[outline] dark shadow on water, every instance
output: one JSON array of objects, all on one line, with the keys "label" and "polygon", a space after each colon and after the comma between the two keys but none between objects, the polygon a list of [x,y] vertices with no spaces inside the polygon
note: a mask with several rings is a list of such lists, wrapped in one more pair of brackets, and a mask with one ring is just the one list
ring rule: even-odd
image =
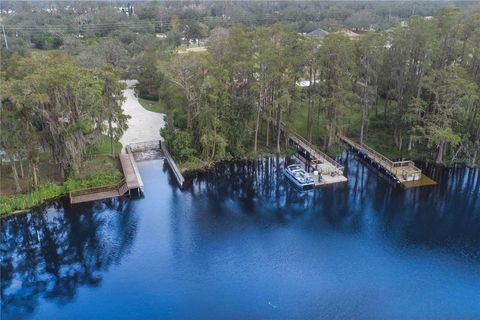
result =
[{"label": "dark shadow on water", "polygon": [[[283,175],[283,167],[292,160],[274,157],[251,161],[225,162],[192,177],[181,191],[165,161],[152,162],[139,167],[147,187],[145,198],[136,200],[117,199],[73,206],[59,202],[48,207],[2,219],[0,253],[1,272],[2,314],[10,319],[30,318],[43,299],[62,305],[74,301],[80,287],[100,287],[105,274],[128,254],[137,238],[136,250],[146,252],[164,246],[178,261],[181,270],[202,269],[207,263],[215,260],[223,243],[227,242],[233,247],[249,252],[255,249],[264,236],[271,236],[280,230],[286,247],[305,236],[313,243],[304,243],[305,247],[320,247],[324,250],[336,249],[336,243],[322,242],[321,236],[328,233],[341,236],[345,245],[367,239],[377,246],[400,253],[406,248],[440,251],[474,266],[480,264],[480,169],[458,167],[447,169],[429,166],[422,169],[440,184],[434,187],[403,189],[348,152],[344,152],[336,159],[344,165],[349,182],[300,193]],[[150,229],[139,228],[140,222],[145,220],[159,228],[165,226],[165,232],[152,234]],[[266,241],[267,255],[277,256],[278,252],[267,252],[279,242]],[[161,242],[151,243],[152,236],[165,236]],[[236,240],[245,231],[244,246]],[[145,271],[145,276],[155,280],[155,274]],[[255,265],[254,261],[245,256],[245,263]],[[151,261],[155,271],[158,260]],[[171,289],[183,283],[171,283]],[[195,259],[188,260],[190,251]],[[294,264],[296,270],[303,267]]]},{"label": "dark shadow on water", "polygon": [[311,226],[327,224],[332,228],[342,232],[353,233],[371,233],[403,246],[408,245],[419,245],[429,247],[446,247],[456,251],[459,247],[470,257],[480,261],[480,168],[457,167],[450,169],[431,166],[422,168],[426,174],[432,176],[440,183],[436,186],[404,189],[386,176],[378,172],[370,164],[360,161],[350,152],[344,152],[338,160],[345,166],[348,183],[326,186],[314,191],[300,192],[286,179],[282,173],[286,163],[290,164],[293,160],[273,157],[254,161],[244,161],[224,163],[216,166],[208,172],[197,173],[187,190],[194,197],[206,199],[206,211],[226,215],[231,211],[230,205],[232,201],[239,205],[242,213],[265,221],[282,224],[303,219],[305,224]]},{"label": "dark shadow on water", "polygon": [[38,209],[26,214],[20,214],[2,220],[1,245],[1,270],[2,314],[8,314],[13,318],[22,318],[33,311],[41,298],[55,301],[61,304],[66,303],[74,299],[77,289],[81,286],[95,287],[101,285],[102,273],[112,265],[118,263],[129,250],[135,237],[138,216],[129,210],[129,200],[113,199],[86,205],[77,205],[71,210],[70,206],[59,203],[47,209]]}]

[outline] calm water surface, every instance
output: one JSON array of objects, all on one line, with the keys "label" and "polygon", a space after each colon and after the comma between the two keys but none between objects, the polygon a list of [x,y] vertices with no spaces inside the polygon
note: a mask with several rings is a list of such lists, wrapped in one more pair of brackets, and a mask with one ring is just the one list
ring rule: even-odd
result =
[{"label": "calm water surface", "polygon": [[345,152],[343,158],[350,182],[305,193],[298,193],[280,172],[285,160],[273,158],[255,162],[230,163],[218,166],[212,173],[196,177],[186,191],[179,191],[162,160],[152,160],[138,163],[147,190],[143,199],[104,201],[72,208],[61,203],[43,210],[2,219],[0,257],[1,261],[2,319],[158,319],[169,318],[192,319],[428,319],[480,319],[480,170],[463,168],[429,172],[441,183],[437,187],[403,190]]}]

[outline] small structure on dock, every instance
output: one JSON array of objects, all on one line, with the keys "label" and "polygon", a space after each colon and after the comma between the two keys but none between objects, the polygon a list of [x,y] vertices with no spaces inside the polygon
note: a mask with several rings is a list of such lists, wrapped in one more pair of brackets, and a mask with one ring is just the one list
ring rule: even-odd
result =
[{"label": "small structure on dock", "polygon": [[365,144],[357,143],[350,139],[342,135],[338,135],[339,139],[348,145],[353,150],[366,159],[367,159],[385,172],[389,176],[406,187],[413,187],[431,185],[437,184],[436,182],[422,174],[422,170],[415,166],[414,162],[409,160],[405,161],[392,161],[380,153]]},{"label": "small structure on dock", "polygon": [[[289,131],[288,132],[284,123],[280,121],[280,129],[284,135],[288,135],[289,139],[297,148],[302,155],[308,171],[313,174],[313,177],[315,181],[315,187],[319,187],[325,185],[339,183],[349,181],[343,174],[345,168],[319,149],[317,147],[297,133]],[[276,126],[277,121],[271,117],[264,117],[267,121]]]}]

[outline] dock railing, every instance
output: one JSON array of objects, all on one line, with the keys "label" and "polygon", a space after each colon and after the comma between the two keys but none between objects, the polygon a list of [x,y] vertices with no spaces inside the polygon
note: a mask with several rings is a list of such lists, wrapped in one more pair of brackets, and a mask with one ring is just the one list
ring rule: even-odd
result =
[{"label": "dock railing", "polygon": [[[288,130],[287,133],[287,128],[284,122],[280,122],[280,130],[284,131],[285,135],[289,135],[289,138],[299,145],[303,145],[302,147],[311,154],[316,154],[332,165],[336,171],[343,175],[344,167],[337,162],[332,158],[323,152],[318,149],[319,148],[307,140],[299,134],[293,131]],[[268,116],[264,116],[266,120],[276,126],[277,121],[271,117]]]},{"label": "dock railing", "polygon": [[[415,175],[418,177],[421,173],[421,169],[417,168],[414,162],[410,160],[400,161],[392,161],[377,151],[365,144],[357,143],[346,137],[342,135],[338,135],[340,139],[352,147],[356,149],[381,165],[386,169],[394,174],[409,175]],[[397,171],[398,168],[401,171]]]},{"label": "dock railing", "polygon": [[365,150],[378,162],[382,164],[384,166],[392,170],[393,170],[394,166],[395,166],[394,162],[389,159],[377,151],[368,146],[364,144],[357,144],[359,145],[359,149],[360,151]]},{"label": "dock railing", "polygon": [[140,152],[145,151],[156,150],[161,149],[160,141],[158,140],[151,140],[153,141],[149,141],[134,143],[130,143],[128,146],[130,150],[128,151],[133,152]]},{"label": "dock railing", "polygon": [[180,188],[182,188],[184,183],[184,178],[177,166],[175,162],[169,152],[164,142],[160,140],[160,145],[163,152],[174,174],[178,184],[179,184]]},{"label": "dock railing", "polygon": [[[126,154],[128,155],[128,159],[133,169],[136,180],[137,185],[134,186],[134,188],[139,188],[141,192],[144,192],[144,185],[135,160],[133,154],[134,152],[131,145],[130,144],[125,146]],[[130,189],[133,187],[129,184],[129,179],[126,177],[127,184]]]},{"label": "dock railing", "polygon": [[317,147],[307,140],[300,135],[294,132],[290,133],[297,139],[303,143],[306,147],[310,148],[309,152],[312,153],[316,153],[318,154],[324,159],[332,165],[343,175],[344,167],[337,162],[332,158],[323,152],[318,149]]},{"label": "dock railing", "polygon": [[92,193],[115,190],[125,183],[125,182],[124,178],[120,183],[116,184],[106,185],[88,188],[79,189],[71,191],[69,193],[73,196],[78,196],[87,194]]},{"label": "dock railing", "polygon": [[71,204],[72,202],[72,198],[97,193],[112,191],[118,191],[119,195],[120,196],[124,195],[128,190],[125,179],[122,179],[119,183],[94,187],[80,189],[74,190],[69,192],[69,199]]}]

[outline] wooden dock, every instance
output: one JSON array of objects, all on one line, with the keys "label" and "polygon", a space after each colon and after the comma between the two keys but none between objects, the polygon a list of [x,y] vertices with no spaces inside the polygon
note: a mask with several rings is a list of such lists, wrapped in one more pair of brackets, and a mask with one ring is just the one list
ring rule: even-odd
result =
[{"label": "wooden dock", "polygon": [[[288,132],[284,123],[280,121],[280,129],[284,134],[288,134],[289,139],[304,155],[304,161],[307,165],[307,170],[312,174],[315,181],[315,186],[318,187],[326,185],[349,181],[343,174],[345,168],[319,149],[300,135],[294,132]],[[270,117],[264,117],[269,123],[276,127],[277,125],[277,121]]]},{"label": "wooden dock", "polygon": [[163,141],[159,140],[153,140],[155,141],[150,141],[135,143],[129,145],[129,149],[131,153],[136,152],[147,152],[155,150],[161,152],[167,161],[171,169],[180,188],[182,188],[185,180],[183,176],[177,166],[173,158],[169,152],[167,147]]},{"label": "wooden dock", "polygon": [[138,189],[142,192],[144,191],[144,185],[135,160],[131,148],[127,145],[125,149],[127,152],[121,152],[119,156],[126,183],[129,190]]},{"label": "wooden dock", "polygon": [[74,191],[69,193],[70,203],[73,204],[92,201],[112,198],[121,196],[130,195],[132,190],[134,190],[139,194],[144,193],[144,185],[133,154],[135,152],[146,152],[156,150],[163,152],[166,160],[173,172],[177,182],[181,189],[183,186],[184,178],[175,163],[163,141],[156,140],[156,141],[141,142],[126,146],[119,156],[124,178],[120,184],[115,186],[104,186]]},{"label": "wooden dock", "polygon": [[70,203],[74,204],[93,201],[107,199],[122,196],[128,192],[128,188],[124,179],[120,184],[115,186],[105,186],[74,191],[69,193]]},{"label": "wooden dock", "polygon": [[111,186],[104,186],[73,191],[69,193],[70,203],[74,204],[99,200],[112,198],[127,195],[131,195],[132,190],[134,190],[139,194],[144,193],[144,186],[139,171],[130,146],[126,146],[125,151],[122,151],[119,156],[124,178],[120,184]]},{"label": "wooden dock", "polygon": [[162,150],[167,161],[169,165],[173,172],[177,182],[180,188],[182,188],[184,183],[184,178],[170,154],[164,142],[160,141],[161,150]]},{"label": "wooden dock", "polygon": [[339,139],[345,143],[360,155],[367,159],[385,172],[389,176],[406,187],[414,187],[437,184],[436,182],[422,174],[422,170],[415,166],[414,162],[409,160],[405,161],[392,161],[380,153],[365,144],[360,144],[342,135],[338,135]]}]

